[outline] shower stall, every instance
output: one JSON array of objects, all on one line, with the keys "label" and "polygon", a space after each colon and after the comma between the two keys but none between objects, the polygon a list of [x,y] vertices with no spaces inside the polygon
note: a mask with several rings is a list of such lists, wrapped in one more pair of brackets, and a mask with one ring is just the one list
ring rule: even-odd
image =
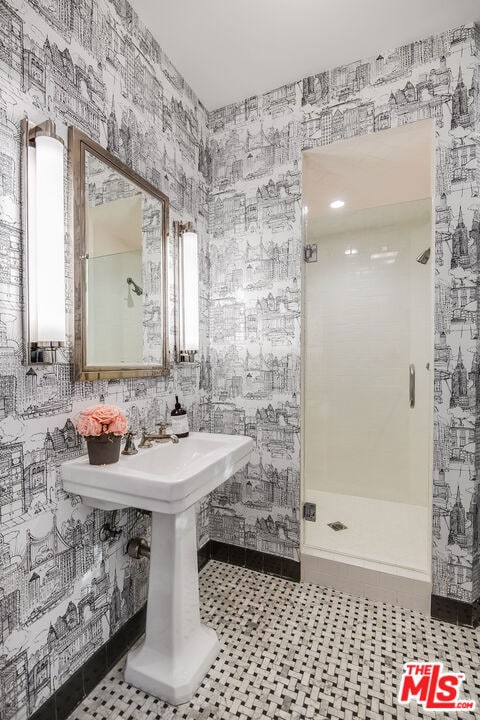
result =
[{"label": "shower stall", "polygon": [[431,585],[431,506],[433,427],[433,305],[432,200],[433,128],[430,120],[306,151],[303,160],[304,235],[305,253],[303,320],[303,407],[302,462],[304,514],[302,545],[302,570],[304,579],[375,600],[382,600],[429,612]]}]

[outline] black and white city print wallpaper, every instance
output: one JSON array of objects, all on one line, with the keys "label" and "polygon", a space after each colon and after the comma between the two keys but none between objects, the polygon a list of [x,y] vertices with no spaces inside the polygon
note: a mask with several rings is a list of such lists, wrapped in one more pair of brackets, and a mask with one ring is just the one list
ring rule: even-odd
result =
[{"label": "black and white city print wallpaper", "polygon": [[[298,560],[300,528],[300,496],[301,150],[428,117],[435,118],[437,142],[434,536],[434,592],[469,602],[480,593],[479,498],[475,467],[478,374],[476,289],[480,219],[478,147],[480,133],[478,40],[473,27],[464,27],[347,65],[207,114],[204,108],[125,0],[0,0],[0,704],[3,720],[25,720],[145,602],[148,576],[147,561],[129,561],[124,548],[131,535],[149,535],[149,519],[132,509],[115,514],[94,511],[64,493],[59,476],[60,462],[85,453],[85,445],[74,429],[74,418],[83,407],[101,400],[123,406],[132,427],[151,426],[171,410],[174,392],[181,394],[194,429],[251,435],[256,443],[251,462],[198,508],[198,544],[211,538]],[[179,365],[168,378],[71,383],[71,341],[61,362],[48,367],[22,366],[22,251],[19,123],[24,116],[37,123],[50,116],[63,131],[72,123],[146,177],[170,198],[172,219],[195,220],[201,238],[201,347],[198,363]],[[66,239],[67,305],[70,337],[72,328],[73,248],[70,217]],[[120,536],[100,540],[105,522],[122,530]]]},{"label": "black and white city print wallpaper", "polygon": [[[20,120],[25,116],[35,123],[51,117],[65,138],[67,125],[74,125],[122,159],[169,196],[171,219],[195,220],[204,241],[206,231],[210,165],[207,153],[207,113],[126,1],[0,0],[0,699],[1,720],[25,720],[147,601],[148,563],[130,560],[124,552],[129,536],[149,534],[149,519],[132,509],[117,514],[96,512],[63,491],[59,473],[60,464],[87,451],[75,429],[74,420],[82,408],[100,401],[120,405],[127,413],[130,425],[138,431],[143,424],[151,429],[173,409],[175,391],[194,415],[198,404],[199,364],[180,366],[169,378],[71,383],[71,342],[57,365],[29,367],[22,365],[22,254],[20,172]],[[69,333],[73,333],[73,244],[69,217],[66,252]],[[208,538],[208,512],[200,506],[198,516],[199,544]],[[100,532],[106,522],[123,532],[102,542]]]},{"label": "black and white city print wallpaper", "polygon": [[236,476],[211,496],[210,537],[296,558],[299,544],[299,469],[301,218],[301,151],[428,118],[434,119],[436,160],[435,275],[435,375],[433,511],[433,593],[470,603],[480,595],[480,495],[476,469],[476,448],[480,448],[477,390],[479,374],[477,295],[480,254],[480,108],[479,29],[466,26],[315,75],[210,113],[209,120],[213,175],[209,214],[209,270],[210,308],[207,345],[209,349],[201,375],[201,389],[211,397],[210,428],[249,433],[256,439],[256,455],[242,476]]}]

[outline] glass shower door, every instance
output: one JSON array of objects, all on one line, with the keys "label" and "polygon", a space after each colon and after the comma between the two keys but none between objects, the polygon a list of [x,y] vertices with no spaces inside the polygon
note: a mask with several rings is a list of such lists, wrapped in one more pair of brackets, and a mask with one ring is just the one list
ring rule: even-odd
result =
[{"label": "glass shower door", "polygon": [[305,243],[317,245],[317,262],[306,264],[305,276],[304,361],[304,500],[316,504],[316,522],[304,522],[304,546],[349,556],[427,572],[429,563],[429,511],[431,407],[432,265],[416,261],[431,243],[431,199],[342,213],[338,219],[318,220],[309,227]]}]

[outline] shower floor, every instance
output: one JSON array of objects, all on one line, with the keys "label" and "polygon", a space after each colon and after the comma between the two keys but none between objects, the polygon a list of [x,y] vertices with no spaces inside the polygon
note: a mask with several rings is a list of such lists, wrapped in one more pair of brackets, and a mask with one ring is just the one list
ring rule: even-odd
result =
[{"label": "shower floor", "polygon": [[[429,545],[430,527],[429,511],[426,507],[355,496],[307,490],[305,501],[316,503],[316,522],[304,521],[304,551],[315,555],[315,550],[344,555],[356,559],[387,566],[381,569],[387,571],[389,566],[430,574],[430,549]],[[328,524],[338,521],[345,525],[346,529],[335,531]]]}]

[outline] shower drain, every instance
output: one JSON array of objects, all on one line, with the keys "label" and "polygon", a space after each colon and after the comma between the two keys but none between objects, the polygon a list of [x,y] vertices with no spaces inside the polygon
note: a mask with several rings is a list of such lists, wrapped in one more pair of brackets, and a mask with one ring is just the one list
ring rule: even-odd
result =
[{"label": "shower drain", "polygon": [[346,525],[339,521],[334,521],[336,522],[328,523],[328,526],[334,530],[334,531],[338,531],[346,529],[348,529]]}]

